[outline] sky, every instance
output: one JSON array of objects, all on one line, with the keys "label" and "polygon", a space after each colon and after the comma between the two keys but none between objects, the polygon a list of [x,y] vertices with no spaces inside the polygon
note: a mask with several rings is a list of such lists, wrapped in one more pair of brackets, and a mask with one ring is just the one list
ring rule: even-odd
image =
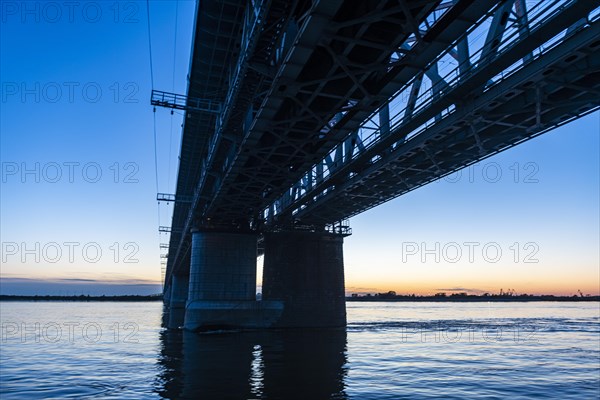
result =
[{"label": "sky", "polygon": [[[2,86],[0,105],[0,155],[2,166],[0,199],[2,258],[0,284],[1,294],[147,294],[161,291],[160,243],[168,243],[168,234],[158,234],[158,225],[169,225],[173,204],[156,203],[156,192],[174,193],[181,136],[182,114],[161,108],[154,112],[150,102],[151,88],[179,93],[186,91],[194,10],[194,2],[150,1],[150,31],[145,2],[6,2],[1,3],[0,50],[0,79]],[[548,293],[553,294],[600,293],[600,176],[600,116],[597,112],[352,218],[353,235],[345,239],[344,253],[347,291],[361,293],[393,290],[399,293],[429,294],[439,292],[495,293],[512,289],[519,293]],[[152,54],[151,71],[149,41]]]}]

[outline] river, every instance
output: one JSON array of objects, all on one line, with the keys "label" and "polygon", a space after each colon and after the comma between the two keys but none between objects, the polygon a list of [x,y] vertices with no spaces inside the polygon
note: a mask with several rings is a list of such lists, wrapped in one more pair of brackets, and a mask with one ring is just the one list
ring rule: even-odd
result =
[{"label": "river", "polygon": [[513,399],[600,399],[600,303],[541,302],[509,303],[421,303],[399,302],[347,303],[348,327],[344,330],[309,330],[197,333],[164,330],[161,326],[162,303],[158,302],[0,302],[0,396],[1,400],[31,398],[104,398],[125,399],[188,398],[217,399]]}]

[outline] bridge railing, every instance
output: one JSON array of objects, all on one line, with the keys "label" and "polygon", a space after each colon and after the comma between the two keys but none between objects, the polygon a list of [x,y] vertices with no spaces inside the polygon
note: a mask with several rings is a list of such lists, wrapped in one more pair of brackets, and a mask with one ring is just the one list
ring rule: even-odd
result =
[{"label": "bridge railing", "polygon": [[316,232],[325,232],[342,236],[350,236],[352,233],[348,218],[322,226],[292,223],[267,226],[263,230],[263,232],[272,232],[293,231]]},{"label": "bridge railing", "polygon": [[[215,129],[213,134],[209,139],[207,155],[201,162],[202,166],[198,184],[196,186],[192,200],[192,209],[196,208],[202,193],[208,172],[214,162],[216,154],[223,136],[224,123],[228,118],[231,112],[250,56],[251,56],[257,36],[260,32],[260,27],[264,20],[264,15],[270,0],[249,0],[249,5],[246,10],[242,35],[241,52],[238,60],[230,74],[229,81],[230,82],[228,92],[215,123]],[[189,226],[191,221],[191,215],[189,215],[184,226]],[[231,155],[229,153],[225,161],[225,165],[230,162]],[[199,210],[202,215],[205,210]]]},{"label": "bridge railing", "polygon": [[199,111],[219,114],[221,111],[221,103],[211,99],[201,99],[173,93],[161,91],[153,89],[151,93],[151,105],[175,109],[190,111]]},{"label": "bridge railing", "polygon": [[[492,15],[488,15],[467,31],[461,40],[473,39],[468,44],[478,49],[468,56],[469,68],[459,65],[450,68],[451,53],[456,43],[438,57],[424,74],[433,71],[429,76],[431,82],[428,86],[422,82],[422,76],[416,76],[391,98],[384,107],[390,107],[390,129],[397,130],[433,104],[440,96],[461,84],[464,79],[495,60],[498,55],[510,51],[513,45],[527,38],[529,34],[560,13],[565,7],[574,2],[561,0],[539,0],[525,12],[528,30],[523,29],[523,18],[515,19],[501,32],[500,37],[488,36],[485,42],[476,43],[493,23]],[[309,203],[326,194],[329,189],[327,182],[343,165],[347,165],[380,142],[382,138],[378,111],[369,117],[357,131],[350,134],[341,144],[337,146],[320,162],[312,167],[302,179],[293,185],[277,200],[263,211],[262,215],[268,223],[277,219],[277,215],[292,207],[291,216],[295,215]],[[521,69],[530,62],[540,57],[561,43],[582,25],[581,21],[577,25],[549,39],[527,56],[519,60],[497,74],[481,89],[483,93]],[[454,112],[457,108],[452,104],[439,111],[436,117],[430,119],[393,144],[394,148],[414,138]],[[587,22],[592,23],[600,18],[600,6],[588,16]],[[411,90],[415,84],[422,85],[420,89],[421,94],[411,99]],[[438,64],[442,61],[446,61],[443,77],[439,75]],[[383,156],[378,153],[369,161],[376,162]],[[494,51],[490,51],[490,44],[494,41]],[[408,107],[412,101],[412,110]],[[401,57],[394,62],[401,62]],[[349,171],[349,178],[354,174]],[[524,2],[516,1],[523,6]],[[434,83],[435,77],[439,81]]]},{"label": "bridge railing", "polygon": [[261,26],[264,21],[265,15],[270,0],[249,0],[248,5],[245,10],[244,23],[242,30],[242,37],[240,45],[240,53],[239,58],[230,73],[229,82],[229,88],[224,103],[223,111],[217,119],[217,123],[215,132],[219,132],[227,118],[241,83],[249,59],[252,55]]}]

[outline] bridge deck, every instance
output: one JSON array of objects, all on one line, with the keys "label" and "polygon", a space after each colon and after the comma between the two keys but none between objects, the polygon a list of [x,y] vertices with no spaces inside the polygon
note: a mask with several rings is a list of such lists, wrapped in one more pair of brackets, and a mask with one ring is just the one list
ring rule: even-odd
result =
[{"label": "bridge deck", "polygon": [[[297,223],[320,226],[336,223],[476,161],[503,150],[599,108],[598,7],[592,2],[562,0],[536,1],[533,6],[523,0],[387,1],[338,0],[289,2],[268,0],[254,2],[254,8],[240,7],[237,2],[199,1],[188,97],[213,100],[220,104],[221,114],[187,110],[176,196],[193,200],[175,204],[167,274],[188,267],[189,231],[195,225],[258,229],[279,224]],[[441,72],[450,59],[456,68]],[[474,37],[484,37],[477,49]]]}]

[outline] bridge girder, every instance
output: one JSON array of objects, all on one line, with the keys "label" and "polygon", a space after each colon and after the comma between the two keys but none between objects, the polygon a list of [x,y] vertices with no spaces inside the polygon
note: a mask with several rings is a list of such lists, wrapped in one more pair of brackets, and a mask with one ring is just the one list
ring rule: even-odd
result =
[{"label": "bridge girder", "polygon": [[[412,139],[398,144],[387,154],[376,161],[365,166],[364,170],[345,180],[338,181],[317,200],[310,202],[293,216],[299,220],[309,224],[351,217],[497,153],[512,147],[600,108],[600,53],[596,50],[599,46],[600,26],[596,26],[595,33],[590,28],[587,40],[568,51],[557,47],[554,54],[549,53],[532,64],[478,97],[464,102],[459,110],[421,132]],[[566,62],[567,57],[579,54],[576,61]],[[589,90],[571,89],[584,84]],[[402,135],[399,129],[395,134]]]},{"label": "bridge girder", "polygon": [[[580,97],[576,115],[580,116],[597,108],[598,100],[595,76],[597,69],[593,49],[579,50],[584,44],[577,42],[585,39],[591,47],[598,39],[597,20],[583,30],[579,18],[595,8],[588,3],[588,8],[580,8],[575,3],[565,12],[554,16],[531,32],[524,34],[522,29],[514,33],[515,40],[509,50],[501,53],[491,52],[489,34],[478,62],[469,70],[455,78],[451,86],[443,80],[443,89],[436,87],[437,67],[434,63],[434,74],[425,73],[432,82],[429,96],[421,95],[420,113],[414,114],[416,86],[421,85],[421,76],[416,77],[412,87],[405,86],[408,99],[404,112],[397,115],[392,135],[384,135],[379,132],[361,137],[354,133],[354,142],[358,145],[349,147],[340,145],[307,175],[308,184],[297,184],[287,191],[275,207],[265,210],[266,219],[276,207],[280,220],[292,219],[307,223],[327,223],[352,216],[406,192],[408,188],[400,189],[407,184],[397,173],[392,174],[401,186],[378,191],[376,180],[364,179],[365,170],[378,175],[386,171],[390,151],[399,156],[397,150],[410,137],[426,134],[418,130],[455,133],[463,126],[467,126],[471,133],[473,150],[462,161],[463,167],[501,150],[483,149],[482,132],[473,131],[474,121],[487,122],[478,114],[487,115],[491,110],[478,103],[489,97],[488,91],[501,87],[512,95],[505,98],[494,98],[487,101],[495,107],[505,103],[510,107],[518,104],[517,110],[506,109],[499,114],[506,121],[494,121],[495,129],[519,128],[524,131],[523,136],[530,138],[551,128],[553,123],[543,122],[539,118],[559,108],[562,104],[549,104],[544,93],[536,92],[543,84],[548,91],[552,86],[548,72],[548,60],[561,63],[557,57],[572,58],[579,51],[593,53],[585,59],[589,62],[570,74],[563,70],[574,65],[561,66],[554,75],[554,80],[562,78],[557,88],[577,87],[573,96]],[[427,164],[427,171],[406,163],[406,174],[421,172],[432,175],[415,187],[457,170],[461,165],[443,169],[430,146],[421,145],[421,163]],[[510,72],[522,79],[521,83],[531,81],[531,72],[545,68],[536,79],[541,82],[532,90],[519,89],[513,78],[499,85],[490,78],[502,80],[507,68],[519,62],[523,62]],[[537,51],[551,38],[567,28],[566,34],[558,40],[565,41],[552,55],[538,53],[534,66],[527,66],[534,60],[533,51]],[[368,196],[358,193],[354,206],[340,206],[341,199],[327,203],[336,196],[343,196],[349,204],[354,201],[345,188],[350,182],[362,182],[361,188]],[[514,122],[515,116],[532,107],[537,129],[523,123]],[[454,126],[439,122],[452,115]],[[315,212],[320,202],[327,211]],[[373,205],[364,207],[365,198],[369,198]],[[494,19],[508,8],[502,7],[497,12]],[[569,102],[566,107],[572,111],[575,103]],[[494,47],[498,48],[505,44],[500,40]],[[502,149],[513,145],[509,139]],[[576,23],[580,32],[570,29]],[[323,174],[323,166],[327,167],[327,174]],[[331,162],[332,157],[340,161],[336,163]],[[527,93],[522,96],[515,96],[519,92]],[[432,125],[423,130],[423,124]]]},{"label": "bridge girder", "polygon": [[[293,2],[292,8],[275,8],[277,18],[268,19],[272,2],[256,3],[276,34],[270,36],[258,29],[256,39],[230,34],[229,44],[245,40],[265,40],[273,45],[259,56],[268,62],[256,62],[255,44],[248,45],[249,55],[232,53],[216,62],[226,79],[220,83],[222,116],[193,114],[186,126],[176,195],[192,198],[191,203],[175,204],[167,274],[189,265],[189,230],[195,224],[222,224],[242,228],[270,225],[297,223],[325,226],[359,213],[478,160],[540,134],[598,107],[597,57],[590,46],[598,42],[598,11],[592,3],[561,0],[541,1],[527,11],[523,0],[458,0],[441,4],[437,1],[403,2],[315,1],[308,8],[303,1]],[[248,11],[236,9],[233,26],[243,27]],[[205,99],[206,93],[195,89],[191,79],[188,96]],[[469,35],[485,35],[485,41],[477,46]],[[232,74],[223,73],[237,56]],[[452,59],[457,66],[449,72],[444,68]],[[577,53],[579,58],[566,62],[571,53]],[[547,68],[562,68],[543,75]],[[394,111],[399,103],[404,106],[400,113]],[[559,95],[570,100],[561,104]]]}]

